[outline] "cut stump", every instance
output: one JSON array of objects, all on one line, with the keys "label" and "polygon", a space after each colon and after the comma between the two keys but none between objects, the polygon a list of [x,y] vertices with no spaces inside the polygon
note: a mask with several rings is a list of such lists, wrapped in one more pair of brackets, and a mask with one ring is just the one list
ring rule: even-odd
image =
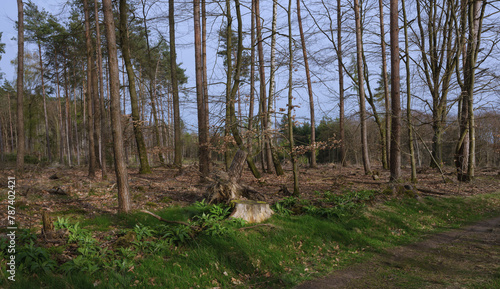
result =
[{"label": "cut stump", "polygon": [[264,221],[268,219],[272,216],[273,212],[270,207],[269,204],[261,201],[245,200],[232,200],[231,202],[234,206],[234,210],[230,217],[231,218],[240,218],[250,223],[259,223]]}]

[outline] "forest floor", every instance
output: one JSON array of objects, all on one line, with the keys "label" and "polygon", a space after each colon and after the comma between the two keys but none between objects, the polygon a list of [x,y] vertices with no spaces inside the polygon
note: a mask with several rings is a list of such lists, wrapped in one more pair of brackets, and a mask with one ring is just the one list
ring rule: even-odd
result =
[{"label": "forest floor", "polygon": [[[16,199],[17,213],[16,220],[22,228],[41,227],[41,212],[44,210],[65,215],[73,213],[90,217],[104,213],[111,214],[117,213],[117,192],[114,171],[108,172],[108,179],[102,179],[100,171],[94,179],[90,179],[85,168],[45,167],[31,167],[16,184]],[[181,174],[175,169],[158,167],[154,169],[152,174],[142,175],[138,174],[136,169],[129,169],[129,183],[133,210],[160,210],[167,207],[189,205],[204,198],[207,184],[200,182],[200,177],[195,166],[186,166]],[[381,169],[376,170],[377,177],[365,175],[362,167],[341,167],[330,165],[321,165],[315,169],[300,167],[300,189],[301,199],[316,201],[320,194],[328,191],[335,195],[351,191],[372,190],[385,190],[388,186],[389,172]],[[493,168],[477,169],[476,178],[471,184],[458,182],[453,168],[445,168],[442,176],[437,169],[421,169],[418,173],[418,183],[414,186],[420,194],[439,196],[468,196],[496,192],[500,187],[500,170]],[[292,176],[289,171],[283,176],[278,177],[274,175],[266,174],[260,179],[255,179],[248,170],[244,170],[240,183],[251,187],[264,195],[269,203],[274,203],[289,194],[281,188],[285,186],[292,192]],[[7,179],[15,175],[13,170],[0,170],[0,191],[7,190]],[[409,170],[403,169],[403,178],[409,179]],[[0,218],[7,219],[5,211],[1,211]]]},{"label": "forest floor", "polygon": [[[380,251],[375,250],[356,264],[352,262],[340,267],[331,275],[301,284],[301,288],[334,288],[467,288],[478,285],[482,288],[500,288],[500,217],[461,229],[432,235],[403,244],[412,244],[397,247],[381,245]],[[50,212],[53,217],[71,217],[72,221],[97,220],[99,216],[114,216],[117,212],[117,190],[113,171],[105,180],[99,175],[91,180],[85,168],[45,167],[32,166],[22,177],[16,179],[15,219],[18,226],[39,235],[42,224],[42,212]],[[442,212],[424,211],[421,217],[418,208],[430,207],[433,203],[432,199],[451,200],[456,196],[466,199],[478,199],[466,197],[500,192],[500,173],[498,168],[479,168],[472,183],[457,183],[453,168],[445,168],[443,175],[436,169],[419,169],[418,183],[410,185],[418,195],[407,195],[414,203],[409,202],[412,217],[439,229],[433,218],[448,218],[449,211],[451,224],[459,221],[454,219],[463,215],[463,221],[470,224],[470,220],[465,216],[477,214],[491,217],[498,216],[499,197],[495,197],[483,207],[474,205],[462,209],[453,213],[442,207]],[[205,197],[207,182],[202,182],[195,166],[185,166],[182,173],[170,168],[155,168],[152,174],[140,175],[136,169],[129,169],[129,183],[133,210],[161,211],[165,209],[189,206]],[[340,167],[325,165],[315,169],[300,167],[300,200],[323,207],[325,192],[341,195],[349,192],[372,191],[385,192],[376,194],[373,205],[374,210],[388,198],[383,195],[388,191],[389,171],[378,169],[375,176],[365,175],[361,167]],[[258,181],[245,169],[240,182],[263,194],[269,203],[275,203],[288,197],[293,182],[290,171],[284,176],[265,175]],[[319,222],[318,228],[332,225],[347,229],[353,238],[373,238],[374,232],[381,231],[385,239],[405,237],[404,230],[389,228],[374,228],[372,222],[364,229],[351,229],[360,225],[357,219],[342,221],[337,224],[314,218],[300,217],[301,222]],[[265,278],[272,276],[274,284],[287,283],[287,287],[296,285],[308,278],[297,268],[285,275],[263,273]],[[3,169],[0,173],[0,195],[5,203],[9,189],[8,180],[15,175],[13,170]],[[109,238],[119,238],[113,224],[105,224],[103,232],[96,232],[96,239],[109,244]],[[284,217],[273,220],[284,228],[282,233],[296,225],[298,219]],[[345,244],[348,249],[346,255],[351,255],[352,250],[366,247],[363,242],[352,239]],[[407,220],[403,209],[401,216],[391,216],[392,207],[387,207],[387,220],[382,222],[397,222],[398,217]],[[317,278],[332,271],[330,265],[323,270],[310,274],[309,278]],[[302,253],[312,258],[316,255],[313,247]],[[7,220],[7,209],[0,212],[0,218]],[[313,234],[319,234],[319,239],[328,238],[314,228]],[[409,172],[406,168],[403,172],[403,178],[409,179]],[[71,251],[74,245],[68,244],[64,252]],[[322,241],[325,248],[335,244]],[[304,245],[310,233],[304,233]],[[386,230],[394,235],[384,235]],[[192,250],[188,244],[185,252]],[[373,242],[380,242],[376,236]],[[217,175],[217,167],[212,172]],[[296,234],[292,231],[285,234]],[[473,211],[466,213],[464,209]],[[7,228],[2,222],[1,227]]]}]

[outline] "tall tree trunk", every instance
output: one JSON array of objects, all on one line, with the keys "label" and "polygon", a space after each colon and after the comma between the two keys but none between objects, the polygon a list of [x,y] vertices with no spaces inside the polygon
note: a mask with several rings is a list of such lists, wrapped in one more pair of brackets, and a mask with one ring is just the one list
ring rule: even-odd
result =
[{"label": "tall tree trunk", "polygon": [[111,0],[103,0],[104,23],[107,39],[109,58],[110,92],[111,108],[111,115],[113,142],[115,165],[115,170],[118,187],[118,208],[119,212],[128,213],[130,210],[130,197],[128,181],[128,174],[124,156],[122,129],[121,125],[120,104],[119,89],[120,84],[117,53],[114,20]]},{"label": "tall tree trunk", "polygon": [[255,1],[251,0],[251,46],[250,77],[250,86],[249,107],[248,124],[247,143],[248,155],[252,156],[253,142],[254,133],[253,132],[254,105],[255,93],[255,19],[256,21],[255,12]]},{"label": "tall tree trunk", "polygon": [[312,149],[311,154],[310,167],[314,168],[317,166],[316,161],[316,149],[315,134],[316,136],[315,129],[315,115],[313,93],[312,88],[312,84],[310,75],[308,59],[305,38],[302,25],[302,20],[300,12],[300,1],[302,0],[297,0],[297,14],[300,36],[302,45],[302,49],[304,61],[306,76],[310,107],[311,129],[311,145]]},{"label": "tall tree trunk", "polygon": [[59,77],[58,56],[57,49],[54,57],[55,61],[56,77],[56,93],[58,108],[58,118],[60,130],[59,146],[60,146],[59,154],[60,164],[64,163],[65,141],[64,122],[63,124],[62,107],[60,93],[60,81]]},{"label": "tall tree trunk", "polygon": [[196,76],[196,87],[197,99],[198,121],[199,152],[199,168],[200,172],[203,176],[207,176],[209,172],[210,160],[209,152],[207,117],[207,112],[206,110],[203,92],[203,73],[201,57],[201,42],[200,11],[200,0],[193,0],[194,26],[195,50]]},{"label": "tall tree trunk", "polygon": [[[160,123],[159,122],[156,101],[156,80],[150,79],[150,87],[149,91],[151,103],[152,111],[154,122],[153,130],[155,135],[155,146],[160,149],[158,155],[160,163],[163,165],[165,164],[164,156],[162,150],[160,133],[159,128]],[[145,4],[145,0],[141,0],[142,4],[143,4],[142,8],[144,28],[145,35],[146,39],[147,53],[148,60],[151,67],[149,68],[151,78],[156,78],[156,73],[153,73],[154,69],[151,54],[151,50],[149,42],[149,32],[147,24],[147,16]]]},{"label": "tall tree trunk", "polygon": [[231,87],[233,70],[232,57],[232,26],[231,10],[230,1],[226,0],[226,25],[227,23],[226,32],[226,60],[227,64],[226,79],[226,85],[225,122],[224,133],[225,145],[224,152],[225,168],[227,172],[231,165],[231,143],[229,140],[231,134],[232,122],[231,114],[232,102]]},{"label": "tall tree trunk", "polygon": [[17,0],[18,12],[18,58],[17,81],[17,149],[16,168],[16,172],[18,176],[22,175],[24,168],[24,148],[25,144],[24,135],[24,119],[23,106],[24,82],[24,36],[24,23],[23,4],[22,0]]},{"label": "tall tree trunk", "polygon": [[387,158],[383,161],[384,169],[389,169],[388,165],[390,161],[389,153],[390,149],[390,143],[391,117],[389,113],[390,108],[389,89],[389,84],[387,75],[387,67],[385,37],[384,21],[383,4],[383,0],[379,0],[380,29],[381,44],[382,56],[382,73],[384,94],[385,116],[385,137],[382,141],[383,147],[382,146],[383,156]]},{"label": "tall tree trunk", "polygon": [[399,35],[398,12],[398,0],[390,0],[390,32],[391,54],[391,106],[392,110],[391,121],[391,133],[390,156],[390,181],[398,181],[401,177],[401,158],[400,147],[401,125],[400,89],[400,69],[399,46]]},{"label": "tall tree trunk", "polygon": [[45,126],[46,142],[47,154],[49,162],[50,164],[52,161],[50,143],[50,139],[48,121],[47,107],[46,100],[45,86],[44,77],[44,70],[42,56],[41,43],[42,42],[38,41],[38,49],[39,55],[40,71],[41,75],[42,91],[43,104],[44,114]]},{"label": "tall tree trunk", "polygon": [[462,101],[461,102],[462,108],[460,122],[460,127],[461,135],[457,147],[457,154],[456,159],[458,180],[467,182],[473,180],[475,172],[475,123],[473,102],[474,96],[475,73],[478,54],[479,53],[483,19],[485,11],[485,3],[481,0],[468,0],[467,6],[468,36],[467,42],[463,77]]},{"label": "tall tree trunk", "polygon": [[263,43],[261,23],[260,10],[260,0],[255,0],[255,15],[256,21],[257,43],[258,56],[259,60],[260,89],[261,123],[264,137],[263,139],[264,151],[264,155],[265,163],[267,167],[267,172],[271,173],[272,161],[272,154],[270,146],[269,127],[268,128],[269,118],[269,113],[267,105],[265,69],[265,63],[263,47]]},{"label": "tall tree trunk", "polygon": [[126,0],[120,0],[119,10],[120,8],[120,35],[122,55],[124,60],[128,79],[128,83],[132,113],[133,128],[138,152],[140,164],[139,174],[149,174],[151,171],[147,157],[147,151],[142,131],[141,122],[139,111],[137,92],[135,84],[136,83],[133,68],[131,61],[130,48],[128,32],[128,23],[127,16],[128,10]]},{"label": "tall tree trunk", "polygon": [[94,140],[96,159],[96,165],[97,169],[101,169],[102,158],[101,149],[101,119],[100,115],[101,115],[99,94],[98,79],[96,61],[97,60],[93,59],[92,74],[92,95],[93,107],[94,129]]},{"label": "tall tree trunk", "polygon": [[169,26],[170,48],[170,68],[171,82],[173,103],[174,140],[174,165],[178,167],[181,172],[182,170],[182,154],[181,131],[181,124],[178,86],[177,73],[175,34],[174,7],[174,0],[169,0]]},{"label": "tall tree trunk", "polygon": [[362,51],[362,34],[360,10],[359,0],[354,0],[354,4],[356,27],[356,36],[357,58],[358,82],[358,90],[360,106],[360,117],[361,135],[362,155],[365,174],[371,174],[371,168],[368,150],[367,134],[366,127],[366,113],[365,102],[364,79],[364,69]]},{"label": "tall tree trunk", "polygon": [[[73,87],[74,109],[74,119],[75,141],[76,151],[77,165],[80,165],[80,146],[78,128],[78,124],[77,119],[78,121],[77,109],[77,105],[76,86],[76,82]],[[73,78],[76,79],[75,74],[75,69],[73,69]]]},{"label": "tall tree trunk", "polygon": [[98,101],[99,99],[100,119],[100,133],[101,143],[100,148],[101,162],[101,166],[102,178],[105,179],[107,178],[106,153],[107,138],[106,127],[106,118],[104,96],[103,70],[102,59],[101,43],[100,34],[99,16],[98,5],[98,1],[94,0],[95,6],[96,44],[97,63],[99,82],[99,94]]},{"label": "tall tree trunk", "polygon": [[[202,25],[201,29],[202,35],[201,43],[202,47],[203,81],[203,96],[202,101],[205,112],[204,120],[205,122],[205,126],[207,129],[207,133],[206,137],[207,145],[210,141],[210,138],[208,130],[209,126],[209,102],[208,85],[207,62],[207,50],[206,52],[207,44],[207,25],[206,4],[206,0],[201,0]],[[207,146],[207,154],[210,160],[210,152]]]},{"label": "tall tree trunk", "polygon": [[85,28],[86,47],[87,59],[87,114],[88,136],[89,164],[89,172],[88,176],[91,178],[95,178],[96,165],[96,161],[94,131],[94,122],[93,101],[92,92],[93,88],[92,84],[92,66],[93,68],[92,59],[92,49],[90,31],[90,25],[89,14],[88,1],[84,0]]},{"label": "tall tree trunk", "polygon": [[10,98],[11,97],[9,92],[7,92],[7,97],[9,112],[9,116],[10,134],[11,139],[10,146],[10,152],[13,152],[15,147],[14,142],[14,134],[12,116],[12,109],[11,105]]},{"label": "tall tree trunk", "polygon": [[345,136],[344,123],[345,110],[344,105],[344,88],[343,67],[342,44],[342,19],[341,0],[337,0],[337,52],[339,76],[339,126],[340,148],[339,146],[340,154],[340,161],[342,166],[346,166]]},{"label": "tall tree trunk", "polygon": [[64,66],[64,78],[65,100],[65,127],[66,143],[68,155],[68,165],[72,167],[72,162],[71,129],[71,117],[69,88],[68,77],[67,65],[65,63]]},{"label": "tall tree trunk", "polygon": [[[273,0],[273,16],[272,25],[271,48],[271,63],[270,72],[269,89],[268,106],[268,110],[271,110],[273,104],[273,100],[275,100],[274,90],[275,88],[275,59],[276,41],[277,19],[277,7],[278,5],[277,0]],[[284,171],[281,165],[281,163],[275,150],[274,145],[271,138],[269,143],[272,155],[273,164],[277,175],[279,176],[284,175]],[[268,120],[269,124],[271,122],[269,118]]]},{"label": "tall tree trunk", "polygon": [[402,0],[402,8],[404,24],[405,46],[405,58],[406,78],[407,100],[406,109],[408,129],[408,142],[409,154],[411,169],[411,182],[416,183],[417,179],[415,153],[413,134],[413,125],[412,121],[411,104],[412,100],[411,91],[410,64],[409,47],[408,24],[406,11],[405,0]]},{"label": "tall tree trunk", "polygon": [[294,127],[292,114],[293,110],[293,52],[292,23],[291,19],[292,9],[292,0],[289,0],[287,12],[288,22],[288,37],[289,59],[288,68],[289,72],[288,87],[288,108],[287,112],[288,122],[288,133],[290,154],[292,166],[293,180],[293,195],[296,196],[300,195],[299,188],[299,184],[298,180],[299,176],[299,172],[296,159],[296,152],[294,147],[293,128]]},{"label": "tall tree trunk", "polygon": [[[247,152],[245,145],[238,129],[238,125],[236,117],[235,108],[235,101],[236,95],[240,85],[240,77],[242,62],[243,42],[243,33],[242,27],[243,27],[239,0],[235,0],[235,6],[237,15],[238,27],[238,41],[237,46],[236,69],[234,76],[234,80],[229,97],[229,104],[231,129],[234,139],[241,151]],[[246,161],[252,173],[256,178],[260,178],[260,174],[255,165],[253,159],[250,155],[246,154]],[[232,35],[231,28],[231,23],[228,24],[229,35]],[[227,12],[228,19],[231,19],[230,10],[229,8]],[[227,5],[229,6],[229,0],[226,0]],[[228,62],[228,66],[232,63]]]}]

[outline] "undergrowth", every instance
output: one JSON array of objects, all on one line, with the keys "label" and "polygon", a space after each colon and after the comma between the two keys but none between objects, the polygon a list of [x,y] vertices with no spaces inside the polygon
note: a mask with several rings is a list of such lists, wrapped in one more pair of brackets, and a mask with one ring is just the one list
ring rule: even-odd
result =
[{"label": "undergrowth", "polygon": [[[64,242],[57,246],[45,243],[28,230],[20,231],[16,258],[17,270],[16,282],[7,281],[5,269],[0,276],[0,286],[14,288],[123,288],[136,286],[140,288],[240,287],[264,288],[291,287],[304,280],[322,275],[335,268],[361,260],[387,247],[404,244],[418,240],[427,234],[458,226],[478,219],[500,214],[500,194],[495,194],[464,198],[443,198],[425,197],[420,200],[410,197],[373,202],[382,195],[376,191],[359,191],[336,195],[329,192],[317,192],[319,200],[313,201],[292,197],[286,197],[272,206],[276,214],[269,220],[270,226],[249,227],[243,220],[228,218],[231,208],[224,205],[210,205],[203,201],[186,208],[176,207],[156,212],[165,219],[180,221],[188,224],[166,224],[140,212],[117,216],[101,216],[93,220],[77,220],[61,217],[54,223],[55,229],[65,231],[66,235]],[[6,263],[6,240],[2,240],[0,244],[2,264]],[[102,224],[116,224],[112,229],[103,230]]]}]

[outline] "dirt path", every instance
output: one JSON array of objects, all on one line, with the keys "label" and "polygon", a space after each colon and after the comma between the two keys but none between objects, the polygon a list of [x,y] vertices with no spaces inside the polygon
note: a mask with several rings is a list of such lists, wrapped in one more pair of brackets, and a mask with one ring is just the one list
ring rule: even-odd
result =
[{"label": "dirt path", "polygon": [[464,228],[434,235],[424,241],[403,247],[392,248],[364,263],[356,264],[320,279],[306,282],[300,285],[296,289],[352,288],[500,288],[500,217],[486,220]]}]

